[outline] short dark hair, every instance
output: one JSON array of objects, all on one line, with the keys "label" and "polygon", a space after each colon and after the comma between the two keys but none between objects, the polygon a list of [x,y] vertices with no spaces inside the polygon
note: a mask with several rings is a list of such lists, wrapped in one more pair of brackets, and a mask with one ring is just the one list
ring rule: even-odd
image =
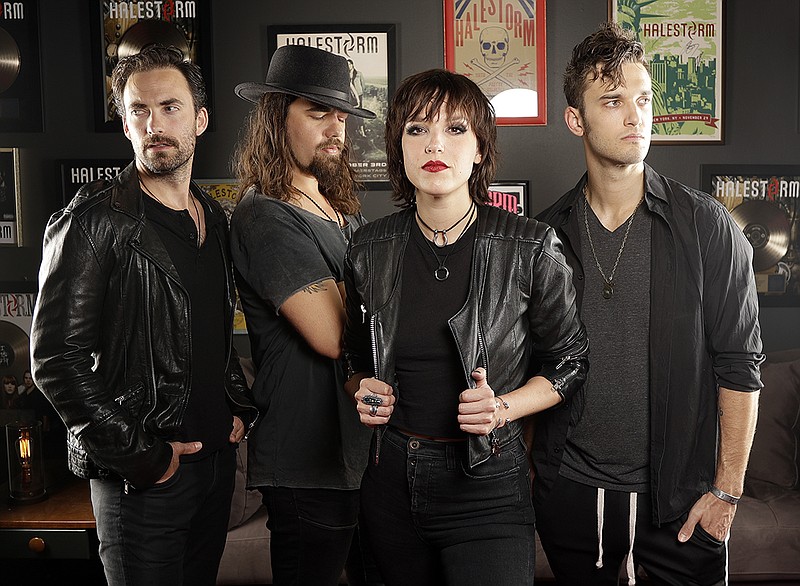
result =
[{"label": "short dark hair", "polygon": [[115,67],[112,73],[112,89],[115,105],[120,116],[124,118],[125,114],[125,109],[123,97],[125,88],[129,78],[134,74],[160,69],[176,69],[184,76],[192,94],[195,114],[202,108],[206,106],[207,96],[204,82],[200,68],[184,57],[183,52],[173,46],[167,47],[160,45],[150,45],[137,54],[130,55],[120,60]]},{"label": "short dark hair", "polygon": [[421,116],[426,120],[437,113],[443,104],[449,114],[456,112],[463,114],[477,138],[481,161],[475,165],[469,180],[470,196],[478,203],[489,203],[488,187],[495,175],[498,159],[496,143],[496,126],[494,110],[486,96],[474,82],[465,76],[442,69],[432,69],[408,77],[400,85],[391,100],[388,111],[385,130],[388,175],[393,189],[393,198],[402,207],[413,205],[415,198],[415,188],[405,174],[402,147],[402,139],[406,123]]},{"label": "short dark hair", "polygon": [[602,24],[596,32],[587,37],[573,49],[572,56],[564,74],[564,93],[568,105],[577,108],[582,112],[584,105],[584,93],[587,86],[599,77],[607,81],[615,88],[623,84],[622,65],[626,63],[634,63],[642,65],[649,72],[649,68],[643,45],[634,37],[633,33],[612,22],[607,22]]}]

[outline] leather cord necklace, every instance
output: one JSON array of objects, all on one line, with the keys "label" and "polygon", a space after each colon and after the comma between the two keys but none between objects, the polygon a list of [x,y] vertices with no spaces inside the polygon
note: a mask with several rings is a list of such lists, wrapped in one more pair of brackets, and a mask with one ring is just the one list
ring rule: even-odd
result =
[{"label": "leather cord necklace", "polygon": [[[196,217],[197,239],[197,247],[199,250],[205,239],[205,233],[204,226],[201,220],[196,200],[192,195],[190,190],[188,195],[191,202],[192,202]],[[155,194],[147,188],[143,181],[139,180],[140,187],[145,191],[145,193],[157,201],[163,206],[169,209],[175,209],[165,203]]]},{"label": "leather cord necklace", "polygon": [[331,206],[337,219],[332,218],[317,202],[304,192],[295,186],[291,186],[295,189],[309,200],[329,221],[336,223],[343,235],[344,234],[345,226],[343,225],[343,221],[335,207]]},{"label": "leather cord necklace", "polygon": [[[434,276],[437,281],[445,281],[449,276],[449,269],[444,265],[449,257],[452,250],[447,253],[442,259],[432,244],[423,233],[423,238],[426,244],[433,254],[439,266],[434,271]],[[472,222],[475,210],[474,201],[468,211],[469,217],[459,235],[458,239],[460,239]],[[417,216],[426,228],[430,229],[422,220],[417,211]],[[467,214],[458,221],[460,222],[467,218]],[[456,226],[458,222],[455,225],[447,229],[449,230]]]},{"label": "leather cord necklace", "polygon": [[[449,244],[447,236],[447,232],[453,229],[471,214],[475,205],[473,201],[470,207],[464,215],[460,219],[447,229],[440,230],[434,229],[427,225],[421,217],[417,207],[416,216],[423,226],[433,233],[432,241],[439,249]],[[437,236],[441,234],[442,244],[437,243]]]},{"label": "leather cord necklace", "polygon": [[585,184],[583,189],[584,201],[583,209],[584,213],[584,222],[592,254],[599,272],[604,282],[603,291],[602,295],[604,299],[610,299],[613,295],[614,290],[613,279],[617,269],[623,251],[631,229],[634,218],[644,198],[643,196],[637,204],[633,212],[627,221],[627,225],[625,233],[610,275],[607,277],[601,266],[594,247],[588,220],[588,191]]}]

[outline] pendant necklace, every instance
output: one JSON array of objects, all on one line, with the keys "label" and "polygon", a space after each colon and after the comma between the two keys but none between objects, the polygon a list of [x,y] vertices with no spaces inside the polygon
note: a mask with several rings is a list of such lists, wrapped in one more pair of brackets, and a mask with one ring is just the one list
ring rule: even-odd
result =
[{"label": "pendant necklace", "polygon": [[[445,264],[452,250],[447,253],[442,259],[439,255],[434,247],[423,233],[423,238],[426,244],[433,254],[438,264],[433,274],[436,280],[441,282],[446,280],[449,276],[449,270]],[[447,245],[446,232],[450,230],[469,216],[467,221],[461,231],[458,238],[460,239],[472,222],[475,211],[475,205],[473,201],[472,204],[466,214],[455,224],[446,230],[437,232],[441,232]],[[418,210],[416,215],[425,227],[432,231],[434,231],[425,224],[419,216]],[[437,245],[440,249],[442,247]]]},{"label": "pendant necklace", "polygon": [[332,218],[317,202],[304,192],[295,186],[291,186],[295,189],[309,200],[329,221],[336,223],[343,235],[345,231],[345,226],[343,225],[343,221],[335,207],[331,206],[334,212],[336,219]]},{"label": "pendant necklace", "polygon": [[[205,237],[205,233],[202,226],[198,207],[195,199],[192,195],[190,190],[188,195],[190,200],[191,200],[195,211],[196,217],[197,241],[197,248],[199,249],[204,241]],[[165,203],[155,194],[148,189],[144,183],[140,180],[140,186],[144,191],[148,195],[165,207],[169,209],[175,209]],[[183,210],[175,210],[179,212]],[[188,208],[186,210],[188,213]]]},{"label": "pendant necklace", "polygon": [[[434,229],[427,225],[421,217],[417,207],[416,216],[423,226],[433,233],[432,241],[436,247],[441,248],[449,244],[447,236],[447,232],[453,229],[471,214],[475,205],[473,201],[471,206],[463,216],[449,228],[441,230]],[[437,243],[437,235],[441,235],[442,244]]]},{"label": "pendant necklace", "polygon": [[599,272],[604,282],[603,291],[602,295],[604,299],[610,299],[613,295],[614,290],[613,279],[633,223],[634,218],[644,198],[641,198],[627,222],[626,230],[624,234],[623,239],[610,275],[607,277],[601,266],[594,247],[588,220],[588,200],[587,185],[584,185],[583,191],[584,199],[583,205],[584,217],[584,222],[592,254]]}]

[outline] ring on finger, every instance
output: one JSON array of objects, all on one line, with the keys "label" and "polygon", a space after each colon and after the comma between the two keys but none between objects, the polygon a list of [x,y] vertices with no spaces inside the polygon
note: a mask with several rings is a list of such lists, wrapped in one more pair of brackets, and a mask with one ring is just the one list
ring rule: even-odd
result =
[{"label": "ring on finger", "polygon": [[369,409],[369,412],[372,417],[376,416],[378,408],[376,405],[371,405]]},{"label": "ring on finger", "polygon": [[364,396],[361,400],[364,404],[372,406],[378,406],[382,405],[382,398],[377,395],[373,394],[369,394]]}]

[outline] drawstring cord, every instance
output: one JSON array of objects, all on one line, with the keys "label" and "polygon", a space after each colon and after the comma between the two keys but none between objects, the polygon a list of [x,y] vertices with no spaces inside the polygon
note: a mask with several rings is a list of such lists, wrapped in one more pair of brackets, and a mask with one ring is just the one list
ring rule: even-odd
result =
[{"label": "drawstring cord", "polygon": [[637,509],[637,493],[633,492],[630,493],[629,508],[629,549],[627,557],[626,571],[628,580],[628,585],[633,586],[636,584],[635,573],[635,568],[633,554],[636,527]]},{"label": "drawstring cord", "polygon": [[[628,586],[634,586],[636,583],[634,558],[633,553],[636,529],[637,509],[637,493],[633,492],[629,494],[629,521],[628,525],[629,533],[629,548],[626,560],[626,576],[628,580]],[[597,524],[598,546],[598,556],[595,566],[599,569],[603,567],[603,533],[604,519],[605,497],[605,489],[597,488]]]},{"label": "drawstring cord", "polygon": [[604,504],[605,490],[602,488],[597,488],[597,521],[598,543],[598,558],[595,566],[599,569],[603,567],[603,530],[604,508]]}]

